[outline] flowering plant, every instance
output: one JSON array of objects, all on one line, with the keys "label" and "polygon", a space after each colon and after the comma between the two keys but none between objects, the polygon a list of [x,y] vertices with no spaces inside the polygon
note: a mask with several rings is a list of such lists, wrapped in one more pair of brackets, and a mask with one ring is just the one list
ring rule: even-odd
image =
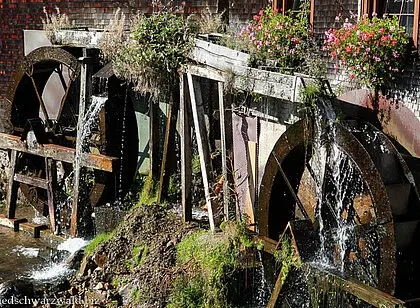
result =
[{"label": "flowering plant", "polygon": [[277,60],[280,67],[296,67],[303,62],[306,48],[306,39],[308,36],[308,31],[306,14],[307,10],[305,5],[300,12],[292,15],[290,11],[283,15],[269,6],[264,10],[260,10],[259,14],[254,16],[252,21],[245,27],[241,31],[238,36],[249,44],[251,53],[258,60],[264,60],[266,59]]},{"label": "flowering plant", "polygon": [[[357,77],[368,86],[378,88],[395,78],[395,73],[400,71],[403,67],[405,50],[408,42],[408,37],[403,26],[399,26],[398,19],[396,16],[385,18],[378,18],[374,12],[373,16],[370,20],[366,15],[361,19],[352,23],[346,18],[342,26],[337,29],[329,29],[326,33],[327,38],[325,39],[323,49],[329,51],[331,57],[338,60],[339,65],[346,67],[351,80]],[[339,15],[335,20],[339,22],[343,19]],[[352,21],[357,16],[352,15]]]}]

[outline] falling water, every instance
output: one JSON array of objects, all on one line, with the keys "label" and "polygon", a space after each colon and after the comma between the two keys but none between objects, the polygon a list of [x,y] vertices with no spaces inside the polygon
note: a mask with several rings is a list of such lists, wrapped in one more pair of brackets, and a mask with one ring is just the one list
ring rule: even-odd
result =
[{"label": "falling water", "polygon": [[122,198],[123,194],[123,167],[124,163],[123,163],[125,148],[126,126],[127,111],[128,93],[128,87],[126,87],[124,102],[123,115],[122,126],[121,139],[120,160],[121,158],[120,165],[119,179],[118,188],[118,198],[117,202],[120,207],[122,207],[123,202]]},{"label": "falling water", "polygon": [[[349,211],[349,204],[345,202],[350,189],[356,191],[361,187],[349,187],[356,173],[352,162],[339,148],[335,142],[336,134],[335,124],[336,116],[333,109],[328,101],[321,101],[315,111],[315,135],[313,148],[314,152],[311,163],[314,169],[317,199],[317,205],[316,216],[319,223],[320,251],[317,262],[326,266],[336,268],[343,272],[347,243],[354,227],[351,223],[345,223],[345,219],[342,214]],[[332,230],[327,231],[325,228],[325,214],[324,212],[326,208],[333,212],[336,225],[332,226]],[[331,264],[331,246],[328,246],[327,239],[327,235],[329,240],[333,240],[337,245],[337,247],[332,247],[338,250],[339,258],[335,257],[334,264]],[[327,183],[329,186],[328,192],[324,191]],[[329,155],[325,154],[329,151]]]},{"label": "falling water", "polygon": [[86,246],[90,242],[80,238],[71,238],[57,246],[57,251],[61,251],[64,252],[64,257],[59,254],[57,255],[52,255],[55,252],[51,251],[51,259],[51,260],[47,266],[43,265],[41,269],[32,271],[29,276],[32,280],[40,282],[46,281],[50,282],[60,278],[69,273],[73,271],[70,269],[69,264],[76,252]]},{"label": "falling water", "polygon": [[267,302],[267,298],[269,294],[268,285],[266,278],[266,275],[264,265],[262,261],[262,253],[261,251],[257,251],[257,261],[259,265],[256,269],[256,275],[257,281],[255,282],[257,287],[256,302],[257,306],[265,307]]},{"label": "falling water", "polygon": [[97,127],[99,116],[98,118],[99,113],[102,109],[107,101],[107,97],[97,96],[92,96],[92,100],[88,110],[87,111],[84,116],[82,129],[81,142],[81,148],[82,152],[89,152],[89,139],[92,134],[92,130]]}]

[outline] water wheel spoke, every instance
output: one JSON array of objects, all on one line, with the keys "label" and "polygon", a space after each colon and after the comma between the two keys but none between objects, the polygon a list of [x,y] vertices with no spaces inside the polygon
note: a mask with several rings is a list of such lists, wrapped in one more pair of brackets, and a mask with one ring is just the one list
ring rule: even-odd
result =
[{"label": "water wheel spoke", "polygon": [[278,156],[277,155],[273,150],[271,153],[275,159],[276,163],[277,163],[277,167],[281,175],[287,186],[290,193],[294,199],[300,211],[305,219],[309,220],[310,218],[304,206],[289,181],[281,165],[281,163]]},{"label": "water wheel spoke", "polygon": [[49,129],[49,116],[44,102],[41,95],[40,94],[34,78],[33,75],[28,75],[32,82],[33,88],[34,86],[35,93],[39,102],[39,103],[45,119],[45,124]]},{"label": "water wheel spoke", "polygon": [[58,124],[61,117],[63,111],[64,105],[67,99],[68,94],[72,84],[72,80],[70,79],[68,84],[66,88],[65,87],[65,92],[61,100],[59,109],[57,115],[56,121]]}]

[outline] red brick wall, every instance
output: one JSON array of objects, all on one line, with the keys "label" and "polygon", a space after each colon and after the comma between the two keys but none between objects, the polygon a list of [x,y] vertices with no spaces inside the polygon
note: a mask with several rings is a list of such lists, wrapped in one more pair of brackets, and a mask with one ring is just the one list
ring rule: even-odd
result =
[{"label": "red brick wall", "polygon": [[[54,0],[0,0],[0,101],[4,96],[7,85],[16,65],[23,58],[23,33],[22,29],[42,29],[43,6],[45,6],[48,12],[53,13],[55,7],[59,8],[61,13],[66,13],[75,26],[81,26],[95,28],[102,28],[109,24],[109,20],[112,18],[116,8],[121,7],[126,13],[135,14],[139,11],[146,13],[152,12],[153,8],[150,0],[100,1],[84,0],[70,0],[66,1]],[[200,13],[208,4],[215,12],[217,4],[217,0],[197,0],[195,1],[173,1],[173,6],[180,6],[183,2],[185,3],[184,10],[184,14]]]}]

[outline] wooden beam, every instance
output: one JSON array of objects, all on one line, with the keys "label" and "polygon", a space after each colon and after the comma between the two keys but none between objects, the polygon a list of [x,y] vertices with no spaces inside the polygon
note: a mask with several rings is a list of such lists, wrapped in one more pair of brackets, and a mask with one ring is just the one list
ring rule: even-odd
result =
[{"label": "wooden beam", "polygon": [[251,68],[247,66],[247,59],[248,55],[242,53],[225,47],[196,39],[195,43],[196,45],[194,50],[191,54],[191,59],[202,65],[210,69],[206,70],[199,66],[188,66],[187,71],[193,74],[219,81],[225,81],[231,83],[233,88],[240,90],[258,93],[259,94],[291,101],[299,101],[295,93],[298,93],[299,83],[295,80],[300,77],[280,73]]},{"label": "wooden beam", "polygon": [[221,152],[222,158],[222,165],[223,187],[223,197],[224,211],[225,221],[229,220],[229,184],[227,164],[227,157],[226,134],[226,126],[225,112],[226,106],[225,108],[224,91],[224,85],[222,82],[218,82],[219,111],[220,117]]},{"label": "wooden beam", "polygon": [[308,267],[307,271],[310,271],[313,275],[317,277],[318,282],[320,278],[326,280],[330,284],[332,284],[334,289],[343,291],[353,295],[359,299],[364,301],[369,304],[375,307],[382,308],[384,307],[389,308],[405,307],[405,302],[396,298],[391,295],[380,290],[358,281],[354,281],[350,279],[345,279],[339,276],[327,271],[314,267],[307,263],[302,266]]},{"label": "wooden beam", "polygon": [[16,169],[17,157],[17,151],[12,149],[11,153],[9,167],[9,174],[8,187],[6,197],[6,212],[7,218],[15,218],[16,211],[16,207],[18,188],[18,184],[14,179]]},{"label": "wooden beam", "polygon": [[189,72],[187,75],[191,104],[197,143],[200,159],[200,163],[203,180],[204,189],[206,202],[208,210],[210,228],[214,233],[215,227],[212,203],[210,192],[211,174],[211,161],[208,140],[205,125],[204,109],[201,95],[201,91],[199,82],[193,80],[193,76]]},{"label": "wooden beam", "polygon": [[77,129],[76,150],[76,154],[75,161],[73,165],[74,174],[73,185],[73,195],[72,210],[70,228],[70,233],[73,237],[78,235],[78,225],[80,217],[79,212],[79,195],[81,187],[84,187],[81,184],[81,171],[82,167],[79,160],[77,162],[78,154],[83,153],[82,142],[82,135],[83,131],[84,121],[86,106],[89,101],[90,97],[91,77],[89,70],[89,64],[88,66],[89,59],[87,56],[87,51],[85,47],[83,50],[83,57],[79,59],[81,62],[80,85],[79,113],[78,118]]},{"label": "wooden beam", "polygon": [[191,137],[191,129],[189,121],[188,86],[187,87],[184,73],[181,77],[180,86],[180,105],[181,147],[181,193],[182,215],[184,223],[192,220],[192,200],[191,191],[192,169],[192,155],[191,150],[192,146]]},{"label": "wooden beam", "polygon": [[[169,179],[171,174],[175,168],[170,168],[176,163],[173,163],[174,159],[173,159],[176,155],[175,142],[176,126],[178,117],[179,103],[179,93],[173,93],[172,98],[172,102],[169,104],[168,109],[167,119],[163,152],[160,175],[159,188],[157,202],[159,203],[165,199],[167,195],[167,191],[169,183]],[[172,161],[167,161],[171,159],[172,157]]]},{"label": "wooden beam", "polygon": [[[57,161],[62,161],[68,163],[74,163],[76,149],[65,147],[59,145],[51,144],[38,145],[37,149],[29,149],[24,141],[18,136],[0,133],[0,148],[13,150],[24,153],[51,158]],[[106,171],[107,172],[112,172],[118,169],[119,158],[98,154],[84,153],[80,153],[81,157],[81,164],[83,167]]]},{"label": "wooden beam", "polygon": [[286,269],[285,266],[282,266],[280,272],[278,276],[272,293],[270,297],[269,301],[267,305],[267,308],[274,308],[276,304],[277,300],[282,288],[283,284],[283,276],[287,275]]},{"label": "wooden beam", "polygon": [[56,163],[50,158],[45,158],[46,171],[47,183],[47,193],[48,207],[50,222],[50,227],[53,232],[56,232],[60,230],[57,230],[56,219],[55,207],[54,203],[55,199],[54,197],[54,193],[56,186],[56,175],[57,177]]},{"label": "wooden beam", "polygon": [[21,174],[15,174],[14,177],[14,181],[21,183],[27,184],[33,186],[38,187],[43,189],[47,189],[48,185],[48,184],[47,180],[40,178],[32,176],[29,176]]},{"label": "wooden beam", "polygon": [[150,164],[151,171],[153,179],[156,180],[158,179],[160,174],[159,161],[160,161],[159,156],[160,143],[159,132],[159,112],[160,110],[159,103],[154,103],[151,99],[149,103],[150,105],[149,109],[150,125],[149,150]]},{"label": "wooden beam", "polygon": [[254,209],[256,193],[256,187],[257,165],[257,142],[248,141],[247,145],[248,149],[247,165],[248,183],[248,188],[246,194],[245,207],[245,211],[248,218],[247,224],[251,224],[250,225],[249,229],[255,231],[255,220]]}]

